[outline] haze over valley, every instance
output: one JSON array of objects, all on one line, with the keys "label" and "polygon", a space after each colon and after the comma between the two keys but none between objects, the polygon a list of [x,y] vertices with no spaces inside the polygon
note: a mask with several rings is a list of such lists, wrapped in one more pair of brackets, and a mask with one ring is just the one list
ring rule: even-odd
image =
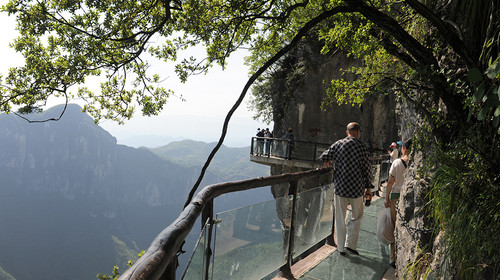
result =
[{"label": "haze over valley", "polygon": [[[81,112],[78,105],[69,105],[64,117],[57,122],[29,123],[14,115],[0,115],[0,183],[0,279],[28,280],[33,279],[95,279],[97,273],[110,274],[115,264],[124,272],[128,260],[136,259],[139,252],[146,249],[157,234],[177,217],[181,210],[190,189],[199,176],[201,166],[215,144],[186,140],[174,142],[155,148],[135,148],[117,144],[116,138],[93,122],[89,116]],[[269,175],[268,168],[249,161],[249,147],[235,148],[223,146],[214,159],[200,186]],[[269,188],[263,188],[254,191],[220,197],[215,200],[216,212],[271,199]],[[195,236],[200,232],[195,233],[184,247],[187,253],[182,256],[183,263],[191,253]],[[62,108],[56,106],[33,118],[44,119]]]}]

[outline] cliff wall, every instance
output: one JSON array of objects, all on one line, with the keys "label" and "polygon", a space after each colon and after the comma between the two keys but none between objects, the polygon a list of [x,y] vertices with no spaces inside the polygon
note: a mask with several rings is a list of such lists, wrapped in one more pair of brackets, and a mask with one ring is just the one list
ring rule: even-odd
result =
[{"label": "cliff wall", "polygon": [[[293,87],[289,87],[290,94],[286,95],[277,94],[273,101],[274,123],[274,137],[280,137],[285,135],[288,128],[293,128],[295,140],[325,143],[331,143],[346,136],[345,132],[347,123],[355,121],[361,124],[361,140],[373,149],[385,154],[391,142],[400,139],[397,128],[395,110],[396,104],[394,96],[390,93],[382,97],[370,97],[359,106],[343,105],[322,105],[323,101],[327,95],[328,82],[335,78],[339,78],[342,74],[341,70],[357,65],[359,62],[338,51],[326,56],[319,54],[318,46],[308,46],[300,45],[295,54],[294,69],[300,69],[301,75],[294,75],[295,80]],[[352,76],[347,79],[356,79]],[[275,100],[280,98],[285,100]]]}]

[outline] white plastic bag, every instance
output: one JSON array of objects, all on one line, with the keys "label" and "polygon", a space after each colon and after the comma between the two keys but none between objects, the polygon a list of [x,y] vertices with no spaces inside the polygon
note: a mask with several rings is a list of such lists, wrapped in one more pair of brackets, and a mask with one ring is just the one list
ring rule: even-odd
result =
[{"label": "white plastic bag", "polygon": [[390,208],[386,208],[383,210],[379,211],[379,213],[377,223],[377,238],[379,242],[383,245],[388,245],[394,242],[395,241],[394,232],[394,225],[392,222],[390,212]]}]

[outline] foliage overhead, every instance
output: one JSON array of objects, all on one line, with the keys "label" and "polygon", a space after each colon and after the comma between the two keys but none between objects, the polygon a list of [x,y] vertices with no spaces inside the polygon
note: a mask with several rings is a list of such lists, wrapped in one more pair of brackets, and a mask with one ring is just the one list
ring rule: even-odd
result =
[{"label": "foliage overhead", "polygon": [[[151,62],[156,59],[169,63],[183,82],[192,74],[205,72],[213,65],[225,66],[227,58],[239,48],[246,47],[252,51],[248,61],[254,71],[291,41],[300,29],[314,21],[314,30],[325,43],[324,53],[336,48],[342,48],[363,61],[364,66],[347,70],[361,77],[353,82],[340,79],[331,82],[329,99],[324,102],[360,103],[367,94],[386,93],[395,87],[400,94],[421,105],[424,114],[435,114],[430,109],[440,102],[446,104],[448,128],[439,123],[431,123],[439,134],[446,135],[450,126],[465,121],[462,113],[464,102],[471,95],[456,88],[457,83],[468,83],[463,74],[474,69],[485,79],[475,96],[475,105],[468,106],[479,120],[490,120],[497,129],[500,120],[498,94],[493,95],[499,88],[495,78],[500,33],[498,29],[498,1],[476,1],[472,5],[464,1],[452,1],[448,4],[438,1],[397,0],[267,1],[111,1],[11,0],[1,8],[17,19],[19,36],[11,46],[25,57],[25,66],[11,69],[1,81],[0,112],[10,112],[13,106],[20,107],[20,112],[29,112],[41,108],[51,96],[64,97],[68,100],[79,97],[87,102],[84,110],[90,112],[97,121],[106,118],[122,121],[131,117],[137,105],[144,115],[153,115],[161,111],[172,91],[162,83],[163,78],[150,70]],[[193,46],[205,46],[206,56],[177,59],[183,51],[188,52]],[[457,30],[457,18],[445,12],[469,12],[470,16],[458,23],[466,28]],[[98,77],[102,80],[100,90],[90,89],[83,85],[92,77]],[[412,89],[430,89],[432,93],[412,97]],[[476,10],[486,11],[489,17],[472,16]],[[446,59],[457,61],[454,69],[445,66]],[[482,74],[493,65],[493,75]],[[478,97],[483,90],[487,93],[484,101]],[[422,32],[426,28],[434,32]]]},{"label": "foliage overhead", "polygon": [[[499,82],[498,78],[500,39],[498,12],[498,1],[418,1],[414,0],[398,1],[352,1],[330,1],[329,8],[339,5],[355,8],[353,12],[337,13],[318,25],[314,31],[324,44],[322,53],[327,54],[339,49],[362,62],[362,66],[349,69],[339,69],[340,72],[353,74],[358,78],[354,80],[346,78],[332,80],[328,89],[328,97],[324,101],[324,108],[333,103],[360,104],[367,95],[371,95],[395,93],[413,103],[422,115],[426,116],[432,127],[432,132],[441,140],[447,142],[454,131],[467,121],[468,112],[477,120],[485,121],[500,132],[499,121],[500,103],[497,92]],[[273,113],[268,110],[262,109],[269,100],[269,79],[263,82],[263,87],[254,89],[254,107],[258,109],[258,116]],[[266,52],[258,49],[250,59],[256,64]],[[470,79],[470,72],[475,74],[476,81]],[[302,20],[309,14],[302,12]],[[279,94],[275,88],[273,95]],[[470,102],[474,96],[475,103]],[[282,70],[274,69],[276,73]],[[464,14],[468,17],[457,16]],[[489,93],[485,97],[482,93]]]},{"label": "foliage overhead", "polygon": [[[52,0],[37,1],[11,0],[1,9],[16,17],[19,36],[11,46],[25,57],[25,65],[11,69],[1,80],[0,112],[8,112],[19,105],[21,114],[41,109],[50,96],[64,97],[68,100],[79,97],[88,103],[83,109],[92,114],[96,121],[105,118],[121,121],[128,119],[133,115],[135,106],[139,106],[144,115],[153,115],[161,111],[167,99],[173,92],[159,83],[164,79],[157,73],[150,73],[151,59],[158,59],[169,63],[183,82],[192,74],[206,72],[214,63],[224,67],[230,54],[242,46],[259,45],[260,35],[272,31],[270,27],[281,21],[280,26],[286,26],[286,20],[294,10],[308,3],[294,4],[287,1],[232,1],[228,3],[221,1],[67,1]],[[190,47],[205,46],[206,57],[188,57],[178,61],[178,55],[183,51],[189,54]],[[97,77],[103,80],[97,92],[82,85],[92,77]],[[288,39],[297,31],[290,28]]]}]

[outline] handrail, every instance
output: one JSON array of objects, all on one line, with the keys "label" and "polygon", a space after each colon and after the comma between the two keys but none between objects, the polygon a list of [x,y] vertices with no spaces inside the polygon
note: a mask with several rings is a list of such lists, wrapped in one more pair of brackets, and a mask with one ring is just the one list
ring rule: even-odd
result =
[{"label": "handrail", "polygon": [[280,158],[310,161],[316,162],[319,156],[318,151],[322,152],[326,149],[331,146],[331,143],[324,143],[309,141],[293,140],[280,138],[258,137],[252,137],[250,154],[255,156],[255,155],[267,157],[271,156]]},{"label": "handrail", "polygon": [[[325,143],[310,141],[293,140],[280,138],[258,137],[251,137],[250,154],[254,156],[268,157],[272,157],[297,160],[306,161],[318,162],[320,154],[331,146],[331,143]],[[375,148],[370,148],[370,160],[374,161],[387,159],[390,157],[387,153],[380,155],[381,149]]]},{"label": "handrail", "polygon": [[289,182],[293,182],[305,178],[313,177],[328,174],[334,170],[331,168],[322,168],[301,172],[284,174],[266,177],[262,177],[233,182],[228,182],[206,186],[198,193],[184,209],[176,220],[162,231],[153,241],[147,250],[134,264],[119,277],[119,280],[146,280],[175,279],[175,271],[177,258],[176,255],[184,241],[186,237],[193,227],[197,219],[202,212],[205,206],[215,198],[223,194],[251,189]]}]

